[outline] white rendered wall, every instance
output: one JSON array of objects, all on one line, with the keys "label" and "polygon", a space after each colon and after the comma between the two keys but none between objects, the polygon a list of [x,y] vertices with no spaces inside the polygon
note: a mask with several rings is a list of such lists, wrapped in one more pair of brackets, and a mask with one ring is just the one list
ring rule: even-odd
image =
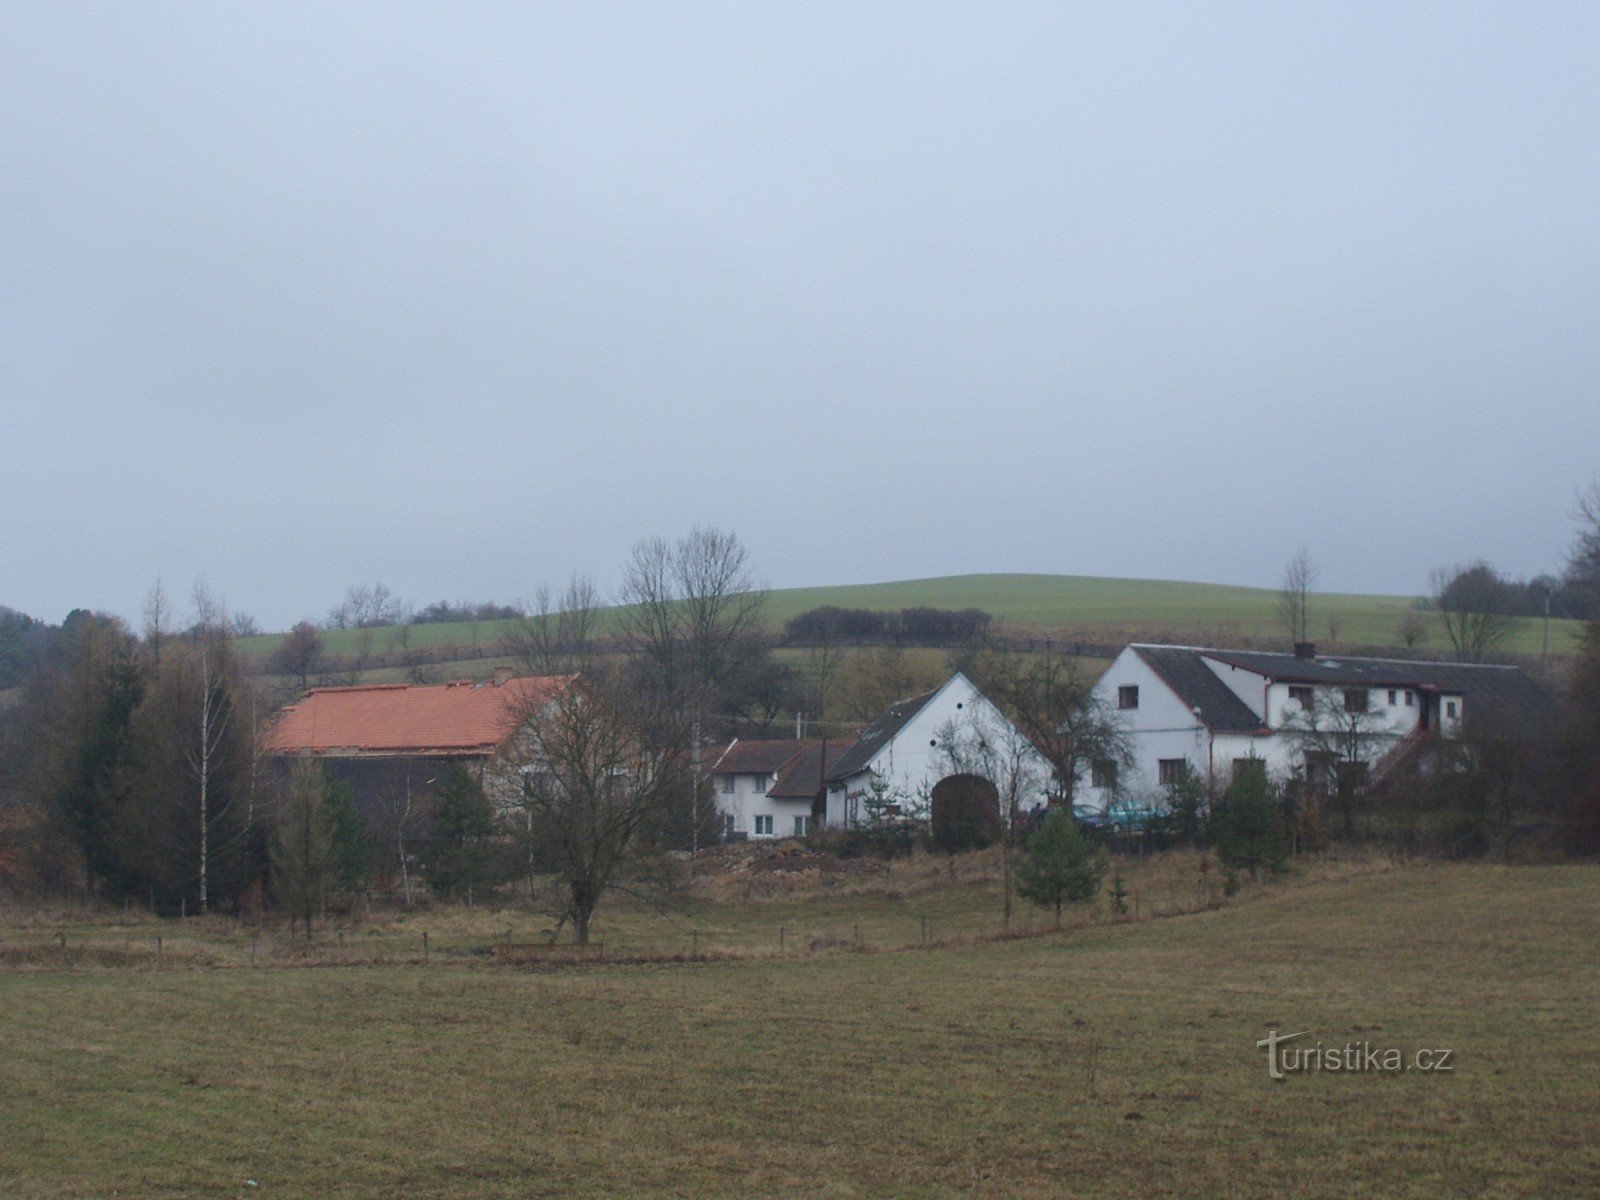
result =
[{"label": "white rendered wall", "polygon": [[[805,799],[774,799],[766,793],[774,781],[773,775],[736,774],[731,776],[718,774],[713,777],[714,796],[718,811],[732,818],[730,832],[744,834],[750,838],[779,838],[795,836],[794,817],[811,815],[811,803]],[[770,834],[756,834],[756,816],[772,816],[774,831]],[[724,779],[734,779],[733,792],[723,791]]]},{"label": "white rendered wall", "polygon": [[[1159,760],[1184,758],[1199,778],[1207,779],[1210,769],[1210,731],[1180,699],[1132,646],[1124,649],[1102,675],[1094,688],[1097,698],[1116,716],[1127,734],[1134,762],[1120,771],[1117,794],[1139,798],[1159,793]],[[1077,784],[1074,803],[1103,809],[1113,797],[1112,790],[1094,787],[1088,764]],[[1119,689],[1125,686],[1139,687],[1139,705],[1136,709],[1118,710]]]}]

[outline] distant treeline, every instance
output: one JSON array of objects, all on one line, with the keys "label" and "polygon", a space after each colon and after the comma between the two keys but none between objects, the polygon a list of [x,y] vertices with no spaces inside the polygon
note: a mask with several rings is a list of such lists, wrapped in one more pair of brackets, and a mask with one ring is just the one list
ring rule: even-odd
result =
[{"label": "distant treeline", "polygon": [[892,612],[825,606],[801,613],[785,623],[784,640],[791,644],[813,644],[826,641],[891,641],[922,645],[950,645],[969,641],[986,632],[992,621],[991,614],[980,609],[949,610],[927,607],[914,607]]},{"label": "distant treeline", "polygon": [[1579,620],[1590,620],[1600,616],[1600,597],[1577,569],[1569,570],[1562,578],[1541,574],[1525,581],[1504,576],[1481,560],[1458,569],[1439,590],[1439,595],[1419,600],[1419,607],[1454,607],[1463,601],[1475,610],[1517,617],[1541,617],[1548,611],[1551,616]]},{"label": "distant treeline", "polygon": [[473,622],[514,619],[523,615],[522,610],[516,606],[485,602],[479,603],[438,601],[416,611],[411,617],[409,623],[414,624],[467,623]]}]

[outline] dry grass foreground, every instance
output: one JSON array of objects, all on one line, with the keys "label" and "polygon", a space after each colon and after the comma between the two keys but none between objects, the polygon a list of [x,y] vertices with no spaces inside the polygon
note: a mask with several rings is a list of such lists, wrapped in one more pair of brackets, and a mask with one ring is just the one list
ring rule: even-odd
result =
[{"label": "dry grass foreground", "polygon": [[[1600,892],[1594,867],[1507,868],[1473,865],[1349,873],[1261,891],[1217,911],[1015,940],[896,951],[535,972],[448,961],[344,970],[24,970],[1,974],[0,1195],[15,1196],[1131,1196],[1581,1196],[1600,1188],[1600,949]],[[1326,1043],[1453,1049],[1453,1073],[1310,1074],[1273,1082],[1255,1042],[1269,1029],[1311,1030]]]}]

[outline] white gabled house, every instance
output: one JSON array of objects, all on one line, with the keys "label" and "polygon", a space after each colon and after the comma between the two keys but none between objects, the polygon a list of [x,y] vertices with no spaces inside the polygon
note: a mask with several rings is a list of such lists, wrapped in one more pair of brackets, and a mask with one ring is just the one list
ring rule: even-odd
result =
[{"label": "white gabled house", "polygon": [[826,790],[825,821],[828,828],[850,828],[867,819],[871,802],[888,800],[891,815],[928,816],[937,800],[940,785],[951,778],[976,775],[989,781],[998,797],[1015,798],[1021,810],[1046,803],[1053,778],[1047,761],[965,675],[957,672],[939,688],[893,704],[851,743],[840,743],[825,768]]},{"label": "white gabled house", "polygon": [[[1047,762],[1002,713],[959,672],[938,688],[892,705],[858,736],[836,739],[736,740],[705,759],[725,841],[805,836],[822,828],[848,829],[881,816],[929,819],[947,795],[952,804],[972,802],[974,794],[999,817],[1013,800],[1022,811],[1047,803],[1053,777]],[[946,781],[960,781],[952,790],[940,789]]]},{"label": "white gabled house", "polygon": [[1375,782],[1420,756],[1435,739],[1458,739],[1465,733],[1520,741],[1544,736],[1555,717],[1551,698],[1520,669],[1509,666],[1317,655],[1309,645],[1296,655],[1133,643],[1120,653],[1095,686],[1097,699],[1116,714],[1129,738],[1132,766],[1098,761],[1079,790],[1079,801],[1103,808],[1115,795],[1154,796],[1189,771],[1213,789],[1225,788],[1237,770],[1263,768],[1274,778],[1301,777],[1316,785],[1327,771],[1341,768],[1322,747],[1339,741],[1350,763]]},{"label": "white gabled house", "polygon": [[[736,739],[716,755],[709,768],[713,796],[721,819],[723,840],[759,839],[808,836],[813,831],[822,796],[822,778],[829,743],[802,739],[761,740]],[[846,739],[832,742],[834,756],[842,755],[851,744]]]}]

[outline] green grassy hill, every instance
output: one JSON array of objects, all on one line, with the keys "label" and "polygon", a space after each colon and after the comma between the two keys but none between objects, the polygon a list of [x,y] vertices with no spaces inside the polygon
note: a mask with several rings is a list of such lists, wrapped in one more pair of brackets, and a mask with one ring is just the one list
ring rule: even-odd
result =
[{"label": "green grassy hill", "polygon": [[[1140,638],[1170,641],[1248,643],[1265,647],[1282,644],[1274,590],[1213,584],[1060,575],[984,574],[953,576],[886,583],[779,589],[770,592],[770,616],[776,626],[804,611],[824,605],[890,611],[919,606],[953,609],[982,608],[1002,625],[1029,632],[1110,644]],[[1318,593],[1311,598],[1313,640],[1329,648],[1401,646],[1400,625],[1416,601],[1407,596]],[[514,632],[512,621],[411,626],[411,647],[492,645]],[[1529,619],[1515,634],[1507,649],[1530,656],[1541,651],[1541,624]],[[1551,621],[1550,646],[1552,654],[1571,653],[1581,625],[1575,621]],[[329,654],[354,654],[360,631],[333,631],[325,635]],[[1448,641],[1433,615],[1427,613],[1428,634],[1415,648],[1436,653],[1448,650]],[[395,629],[371,630],[374,651],[387,654],[399,648]],[[250,656],[266,656],[278,644],[278,635],[246,639],[242,648]]]}]

